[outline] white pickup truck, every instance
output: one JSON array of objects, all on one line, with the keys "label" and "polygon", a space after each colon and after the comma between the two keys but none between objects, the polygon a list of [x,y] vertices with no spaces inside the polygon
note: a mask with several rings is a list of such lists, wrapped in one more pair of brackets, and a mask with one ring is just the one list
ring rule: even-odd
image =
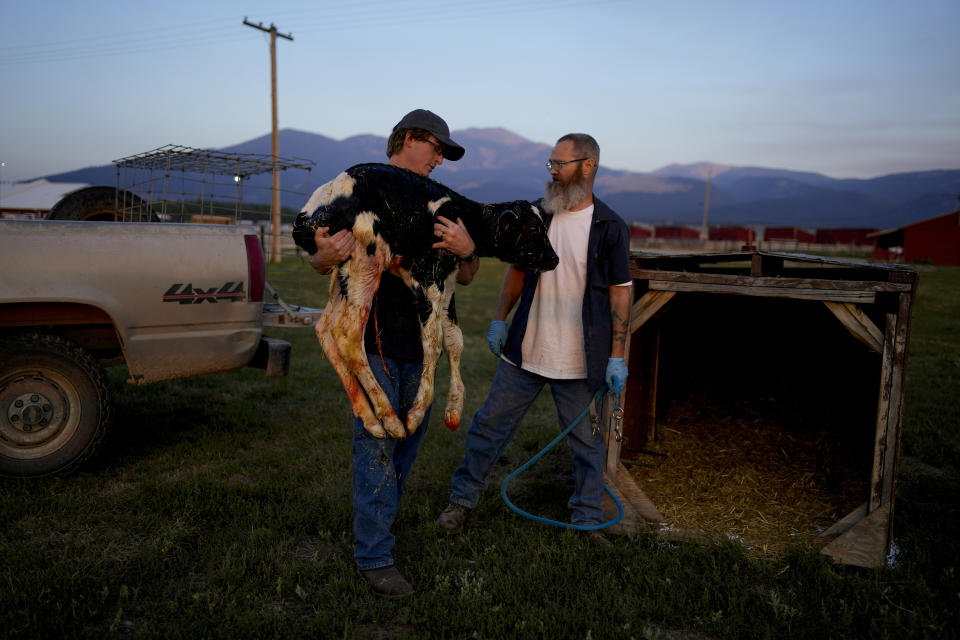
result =
[{"label": "white pickup truck", "polygon": [[265,314],[277,316],[264,308],[265,262],[258,236],[243,226],[170,223],[135,223],[45,220],[0,220],[0,475],[11,477],[41,476],[72,469],[92,454],[106,432],[111,416],[111,392],[103,366],[125,363],[132,383],[145,383],[254,366],[265,368],[268,375],[285,375],[289,366],[290,344],[263,336]]},{"label": "white pickup truck", "polygon": [[[115,161],[117,186],[91,186],[69,193],[53,206],[44,220],[0,220],[0,476],[21,477],[41,476],[71,470],[92,455],[110,425],[112,399],[103,367],[125,363],[132,383],[147,383],[253,366],[265,368],[268,376],[285,375],[289,369],[290,344],[263,336],[263,326],[312,326],[320,310],[293,308],[276,297],[277,304],[265,305],[266,269],[261,237],[255,227],[244,224],[243,193],[269,192],[274,201],[274,233],[279,228],[279,195],[284,194],[299,207],[309,189],[311,161],[170,145]],[[255,179],[258,175],[283,171],[287,176],[288,190]],[[273,233],[271,258],[279,259],[279,234]]]}]

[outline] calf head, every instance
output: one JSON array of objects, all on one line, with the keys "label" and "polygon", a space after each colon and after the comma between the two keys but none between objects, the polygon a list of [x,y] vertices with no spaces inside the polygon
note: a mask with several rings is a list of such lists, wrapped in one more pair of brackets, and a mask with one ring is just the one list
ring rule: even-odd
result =
[{"label": "calf head", "polygon": [[539,210],[536,206],[525,200],[503,203],[484,205],[484,216],[487,220],[491,245],[489,254],[520,268],[539,271],[548,271],[554,269],[559,261],[547,235],[547,230]]}]

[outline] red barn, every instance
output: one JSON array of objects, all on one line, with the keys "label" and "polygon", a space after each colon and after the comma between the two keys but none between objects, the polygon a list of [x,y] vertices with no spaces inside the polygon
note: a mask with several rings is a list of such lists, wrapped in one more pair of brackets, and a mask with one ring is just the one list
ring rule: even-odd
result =
[{"label": "red barn", "polygon": [[727,241],[746,242],[752,239],[750,230],[748,228],[739,226],[714,226],[709,228],[709,234],[708,239],[712,241]]},{"label": "red barn", "polygon": [[872,246],[874,243],[872,235],[876,233],[878,229],[872,228],[834,228],[832,229],[817,229],[815,233],[815,242],[819,244],[830,244],[864,246]]},{"label": "red barn", "polygon": [[766,227],[764,230],[764,241],[791,241],[801,243],[813,243],[815,239],[814,233],[795,227]]},{"label": "red barn", "polygon": [[873,258],[880,260],[900,259],[905,262],[927,262],[932,264],[960,266],[960,210],[914,223],[901,228],[875,234],[876,241]]},{"label": "red barn", "polygon": [[654,234],[654,227],[647,224],[636,222],[632,222],[630,225],[630,236],[631,240],[636,239],[652,238]]},{"label": "red barn", "polygon": [[655,230],[655,237],[662,239],[672,239],[677,240],[700,239],[700,229],[689,226],[678,225],[676,226],[657,226]]}]

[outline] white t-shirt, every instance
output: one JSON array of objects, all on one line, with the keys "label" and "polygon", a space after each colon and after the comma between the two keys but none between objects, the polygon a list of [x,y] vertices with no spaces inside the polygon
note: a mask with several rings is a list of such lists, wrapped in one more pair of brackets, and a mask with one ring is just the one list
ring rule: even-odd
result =
[{"label": "white t-shirt", "polygon": [[586,281],[588,240],[594,209],[592,204],[586,208],[572,212],[561,212],[554,215],[547,234],[559,258],[558,266],[554,270],[541,273],[531,306],[522,346],[522,369],[552,379],[581,379],[587,377],[582,325],[582,307]]}]

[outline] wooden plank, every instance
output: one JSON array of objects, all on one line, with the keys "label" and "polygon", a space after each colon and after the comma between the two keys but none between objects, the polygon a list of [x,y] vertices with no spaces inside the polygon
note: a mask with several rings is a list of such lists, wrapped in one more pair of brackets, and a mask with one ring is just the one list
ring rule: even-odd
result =
[{"label": "wooden plank", "polygon": [[[621,456],[623,425],[620,425],[620,440],[615,435],[616,422],[614,410],[613,398],[608,393],[603,403],[604,412],[603,417],[605,444],[605,468],[609,471],[615,471],[620,462]],[[628,370],[626,383],[620,398],[621,416],[625,417],[629,398],[638,391],[637,385],[630,383],[635,382],[636,372],[630,373],[631,355],[631,340],[632,332],[628,329],[624,346],[624,360]],[[632,305],[628,310],[627,326],[631,326],[631,321],[636,305]]]},{"label": "wooden plank", "polygon": [[801,288],[767,287],[761,286],[668,281],[656,281],[650,280],[648,284],[650,291],[699,292],[728,294],[763,297],[844,302],[856,304],[874,304],[876,297],[876,293],[872,291],[861,291]]},{"label": "wooden plank", "polygon": [[[629,503],[625,503],[623,499],[611,483],[607,481],[607,484],[616,494],[622,505],[624,511],[623,516],[619,522],[604,529],[604,531],[617,535],[632,535],[639,529],[645,527],[645,522],[643,519]],[[618,512],[616,505],[607,492],[604,491],[601,507],[602,507],[602,521],[607,522],[613,519],[617,516]]]},{"label": "wooden plank", "polygon": [[890,517],[890,505],[887,504],[871,513],[854,525],[847,531],[821,549],[821,553],[830,556],[835,560],[841,563],[870,568],[883,566],[886,562],[888,547],[888,539],[887,535]]},{"label": "wooden plank", "polygon": [[[632,439],[634,448],[639,447],[637,440],[645,440],[653,431],[656,406],[657,371],[659,347],[659,324],[654,330],[653,338],[644,334],[638,342],[631,339],[635,332],[645,325],[674,298],[676,292],[648,291],[631,308],[630,334],[628,338],[628,356],[633,362],[633,370],[627,380],[627,396],[630,400],[630,411],[625,408],[623,430],[625,438]],[[619,463],[624,443],[620,442],[617,448],[617,455],[613,459],[609,454],[611,449],[608,444],[608,455],[607,464]]]},{"label": "wooden plank", "polygon": [[914,287],[913,291],[915,292],[915,287],[919,277],[917,272],[912,268],[904,269],[894,271],[889,274],[888,278],[890,282],[910,283]]},{"label": "wooden plank", "polygon": [[[868,263],[847,259],[829,258],[792,252],[788,253],[763,251],[718,254],[708,253],[680,254],[657,254],[635,251],[631,252],[631,268],[642,268],[648,267],[662,270],[677,271],[705,271],[703,265],[709,265],[708,269],[712,272],[718,269],[731,268],[723,265],[746,263],[755,270],[754,260],[778,258],[785,264],[790,263],[785,271],[792,273],[803,270],[808,271],[816,270],[821,273],[828,273],[836,279],[852,279],[851,274],[865,275],[872,280],[896,282],[914,282],[918,276],[914,268],[901,265]],[[760,272],[767,271],[761,261]]]},{"label": "wooden plank", "polygon": [[658,381],[659,351],[659,341],[662,319],[658,318],[641,327],[633,336],[631,346],[632,372],[627,381],[628,394],[630,398],[630,410],[625,413],[623,426],[624,440],[621,451],[625,448],[628,452],[642,449],[649,440],[656,438],[656,404]]},{"label": "wooden plank", "polygon": [[894,283],[882,281],[843,280],[820,278],[770,277],[696,272],[666,271],[635,269],[631,274],[634,279],[657,281],[669,281],[732,286],[776,288],[789,289],[793,288],[806,289],[814,289],[903,293],[910,292],[913,285],[908,283]]},{"label": "wooden plank", "polygon": [[599,418],[605,445],[604,455],[605,467],[607,470],[619,463],[620,458],[621,442],[617,442],[614,436],[613,398],[610,394],[605,394],[600,403],[601,407]]},{"label": "wooden plank", "polygon": [[755,253],[751,259],[751,276],[776,275],[783,271],[784,259],[778,256],[774,256]]},{"label": "wooden plank", "polygon": [[888,412],[888,426],[886,436],[886,455],[882,490],[883,502],[890,502],[892,515],[899,454],[900,437],[902,426],[902,417],[906,378],[906,362],[910,331],[912,304],[912,295],[903,294],[899,297],[891,379],[890,406]]},{"label": "wooden plank", "polygon": [[893,371],[894,347],[896,328],[896,315],[889,312],[886,316],[886,328],[884,338],[884,344],[881,357],[881,377],[875,428],[874,453],[870,486],[869,511],[874,511],[884,503],[889,501],[889,497],[884,501],[883,488],[884,472],[887,467],[886,458],[888,454],[887,447],[887,435],[890,423],[890,410],[891,394],[893,386]]},{"label": "wooden plank", "polygon": [[[665,519],[622,464],[618,464],[616,471],[605,473],[605,482],[616,495],[624,510],[624,515],[620,522],[608,528],[611,533],[628,535],[636,533],[637,529],[646,527],[648,523],[658,525],[663,523]],[[604,521],[609,520],[616,516],[617,512],[616,505],[605,491],[603,505],[603,511]]]},{"label": "wooden plank", "polygon": [[857,523],[865,518],[867,514],[868,504],[865,502],[856,508],[830,527],[819,534],[816,538],[817,542],[822,544],[827,543],[835,539],[850,529]]},{"label": "wooden plank", "polygon": [[881,353],[883,344],[883,334],[868,316],[858,307],[850,303],[842,303],[830,301],[823,301],[827,307],[851,333],[855,337],[877,353]]},{"label": "wooden plank", "polygon": [[629,331],[631,334],[648,321],[674,297],[677,293],[668,291],[648,291],[632,306],[631,313],[630,327]]}]

